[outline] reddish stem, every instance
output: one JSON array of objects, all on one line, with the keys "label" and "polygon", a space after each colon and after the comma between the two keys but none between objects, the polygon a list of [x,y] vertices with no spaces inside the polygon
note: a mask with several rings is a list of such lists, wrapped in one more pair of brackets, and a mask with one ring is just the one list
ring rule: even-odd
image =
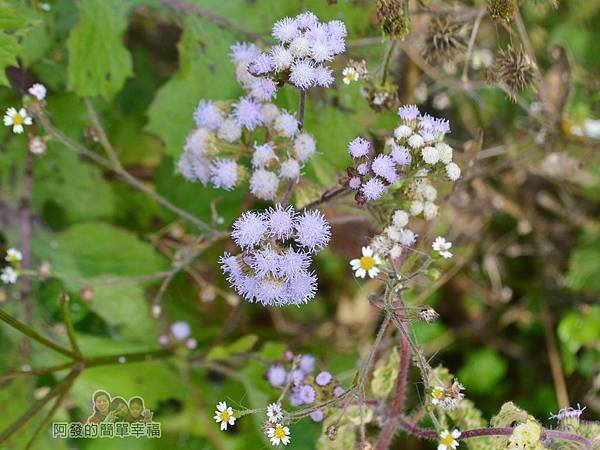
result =
[{"label": "reddish stem", "polygon": [[[431,433],[427,430],[421,429],[404,420],[401,416],[403,411],[405,396],[406,384],[410,360],[410,344],[408,340],[403,322],[399,322],[402,326],[399,331],[400,345],[400,363],[396,383],[396,396],[386,424],[381,433],[376,446],[376,450],[384,450],[388,448],[390,444],[399,421],[405,422],[403,428],[410,428],[410,433],[419,436],[418,430],[423,430],[427,433]],[[432,432],[436,435],[435,431]]]}]

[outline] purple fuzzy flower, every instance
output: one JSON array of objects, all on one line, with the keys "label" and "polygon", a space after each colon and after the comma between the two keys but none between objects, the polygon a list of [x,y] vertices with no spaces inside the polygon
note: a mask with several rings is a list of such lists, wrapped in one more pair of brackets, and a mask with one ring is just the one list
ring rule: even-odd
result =
[{"label": "purple fuzzy flower", "polygon": [[309,354],[306,354],[301,357],[298,368],[303,371],[303,372],[307,374],[313,371],[315,367],[316,360],[315,360],[314,356],[313,356]]},{"label": "purple fuzzy flower", "polygon": [[333,378],[330,372],[325,371],[321,371],[315,378],[315,381],[318,385],[323,387],[330,383]]},{"label": "purple fuzzy flower", "polygon": [[353,141],[349,143],[348,148],[350,155],[354,158],[359,158],[368,155],[370,150],[371,145],[370,142],[361,137],[356,137]]},{"label": "purple fuzzy flower", "polygon": [[383,195],[387,190],[383,182],[378,178],[373,178],[368,181],[362,186],[362,192],[368,201],[377,199]]},{"label": "purple fuzzy flower", "polygon": [[321,66],[317,66],[314,73],[315,83],[318,86],[325,87],[329,87],[334,82],[334,78],[331,69],[327,67]]},{"label": "purple fuzzy flower", "polygon": [[262,105],[249,97],[241,97],[239,101],[233,104],[232,109],[232,115],[240,126],[246,127],[247,129],[252,130],[257,126],[262,124]]},{"label": "purple fuzzy flower", "polygon": [[[300,276],[304,276],[310,264],[310,256],[302,251],[297,251],[292,248],[289,248],[286,253],[282,254],[280,262],[281,262],[280,272],[282,276],[288,280],[293,280]],[[299,291],[302,283],[301,281],[299,284],[292,285],[291,287],[295,287],[295,292]]]},{"label": "purple fuzzy flower", "polygon": [[277,85],[271,78],[261,77],[252,82],[250,89],[250,94],[256,99],[260,101],[268,101],[272,99],[276,94],[277,89]]},{"label": "purple fuzzy flower", "polygon": [[297,119],[291,114],[286,111],[281,111],[275,120],[273,127],[281,136],[285,137],[290,138],[294,137],[297,133],[299,128],[299,124]]},{"label": "purple fuzzy flower", "polygon": [[391,156],[380,154],[373,161],[371,167],[374,173],[384,178],[387,182],[391,184],[397,181],[398,176],[395,170],[395,165],[394,161]]},{"label": "purple fuzzy flower", "polygon": [[299,35],[300,32],[296,20],[288,17],[280,20],[274,24],[272,31],[272,36],[277,40],[285,43],[289,42]]},{"label": "purple fuzzy flower", "polygon": [[273,160],[277,158],[274,151],[274,145],[272,142],[268,142],[262,145],[254,145],[254,151],[251,162],[254,167],[263,167],[269,164]]},{"label": "purple fuzzy flower", "polygon": [[249,211],[244,213],[234,222],[231,237],[241,249],[252,248],[259,243],[267,230],[267,226],[262,216],[252,211]]},{"label": "purple fuzzy flower", "polygon": [[349,187],[354,190],[358,190],[360,188],[362,183],[360,178],[355,176],[356,177],[351,177],[348,182],[348,187]]},{"label": "purple fuzzy flower", "polygon": [[309,252],[317,252],[328,244],[331,236],[329,224],[321,213],[315,210],[308,211],[305,211],[303,215],[298,218],[298,222],[296,226],[296,240],[298,244],[308,248]]},{"label": "purple fuzzy flower", "polygon": [[214,105],[212,101],[207,101],[203,99],[199,103],[194,112],[194,119],[197,126],[203,126],[213,131],[217,131],[225,118],[224,112]]},{"label": "purple fuzzy flower", "polygon": [[413,121],[419,116],[420,112],[416,105],[407,105],[399,107],[398,111],[398,115],[404,120],[409,121]]},{"label": "purple fuzzy flower", "polygon": [[290,82],[300,89],[302,90],[306,90],[313,86],[315,82],[315,76],[316,76],[314,63],[310,60],[306,59],[302,59],[295,62],[291,65],[290,74]]},{"label": "purple fuzzy flower", "polygon": [[269,208],[265,215],[266,223],[267,221],[270,236],[280,240],[284,240],[290,237],[294,230],[296,218],[296,213],[291,206],[284,208],[279,204],[273,208]]},{"label": "purple fuzzy flower", "polygon": [[190,325],[184,321],[180,321],[172,324],[170,329],[172,334],[175,339],[180,340],[184,340],[190,335],[191,331]]},{"label": "purple fuzzy flower", "polygon": [[316,399],[316,393],[313,387],[309,385],[302,385],[298,390],[298,396],[303,403],[306,404],[312,404]]},{"label": "purple fuzzy flower", "polygon": [[264,169],[257,169],[250,178],[250,192],[259,199],[264,200],[272,200],[275,198],[279,185],[279,179],[275,173]]},{"label": "purple fuzzy flower", "polygon": [[287,372],[283,366],[279,365],[272,365],[268,370],[267,374],[267,378],[270,384],[274,387],[279,387],[283,386],[286,382],[287,376]]},{"label": "purple fuzzy flower", "polygon": [[313,299],[317,290],[317,277],[312,273],[304,271],[300,271],[292,278],[287,281],[286,294],[287,302],[290,304],[297,305],[304,304]]},{"label": "purple fuzzy flower", "polygon": [[341,386],[336,386],[333,392],[336,397],[338,397],[345,393],[345,389]]},{"label": "purple fuzzy flower", "polygon": [[290,372],[289,376],[291,377],[291,381],[293,385],[300,385],[303,381],[305,377],[305,373],[298,369],[293,370],[295,371]]},{"label": "purple fuzzy flower", "polygon": [[237,164],[234,160],[226,159],[216,159],[213,163],[210,169],[211,181],[216,188],[222,188],[226,190],[232,190],[236,185],[238,178],[238,168]]},{"label": "purple fuzzy flower", "polygon": [[260,250],[254,252],[250,258],[248,258],[248,263],[258,277],[263,277],[271,275],[276,276],[278,275],[279,269],[281,264],[280,255],[272,249],[268,244]]},{"label": "purple fuzzy flower", "polygon": [[360,174],[358,175],[363,175],[363,176],[369,173],[370,167],[369,163],[365,163],[362,163],[357,166],[357,172]]},{"label": "purple fuzzy flower", "polygon": [[230,58],[234,64],[239,64],[243,62],[255,60],[261,54],[259,49],[254,44],[243,42],[245,43],[236,43],[230,47]]},{"label": "purple fuzzy flower", "polygon": [[309,415],[311,419],[315,422],[321,422],[323,421],[325,416],[323,411],[322,410],[318,410],[313,412]]},{"label": "purple fuzzy flower", "polygon": [[392,147],[391,155],[394,161],[399,165],[410,165],[411,161],[411,157],[410,152],[406,147],[402,146],[398,146],[397,144],[393,144]]},{"label": "purple fuzzy flower", "polygon": [[249,68],[251,73],[255,75],[263,75],[269,73],[272,69],[272,61],[270,55],[266,53],[262,53],[251,63]]}]

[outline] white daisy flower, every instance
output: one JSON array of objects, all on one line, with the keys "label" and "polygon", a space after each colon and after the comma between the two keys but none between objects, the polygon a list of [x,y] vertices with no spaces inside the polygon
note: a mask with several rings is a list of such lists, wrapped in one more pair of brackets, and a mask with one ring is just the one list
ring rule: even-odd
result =
[{"label": "white daisy flower", "polygon": [[459,166],[452,162],[448,164],[447,164],[445,168],[446,169],[446,173],[448,177],[451,181],[455,181],[459,179],[461,174],[461,170]]},{"label": "white daisy flower", "polygon": [[360,79],[360,75],[356,69],[352,67],[347,67],[342,70],[343,77],[344,75],[343,80],[344,84],[349,84],[354,81],[358,81]]},{"label": "white daisy flower", "polygon": [[7,251],[5,258],[6,261],[12,263],[10,264],[15,264],[19,262],[21,262],[23,257],[21,252],[17,249],[13,248],[9,248]]},{"label": "white daisy flower", "polygon": [[267,431],[267,435],[270,439],[272,445],[281,445],[279,444],[288,445],[290,442],[290,432],[288,427],[277,423],[274,427],[270,427]]},{"label": "white daisy flower", "polygon": [[373,250],[369,247],[362,247],[362,257],[358,259],[354,259],[350,261],[350,265],[355,272],[355,276],[360,278],[364,278],[368,274],[369,278],[374,278],[379,274],[380,270],[378,266],[381,264],[381,260],[379,256],[373,252]]},{"label": "white daisy flower", "polygon": [[434,405],[438,405],[443,398],[445,389],[443,387],[437,386],[431,390],[431,403]]},{"label": "white daisy flower", "polygon": [[236,420],[232,408],[227,406],[226,402],[220,402],[217,406],[217,411],[216,409],[214,419],[217,423],[221,423],[220,428],[222,430],[226,430],[229,425],[233,426]]},{"label": "white daisy flower", "polygon": [[34,83],[28,90],[28,93],[36,98],[41,101],[45,99],[47,91],[46,87],[42,84],[38,83]]},{"label": "white daisy flower", "polygon": [[21,108],[17,111],[15,107],[11,107],[7,109],[3,119],[5,126],[13,126],[13,133],[19,134],[23,133],[24,129],[24,125],[32,125],[32,118],[28,114],[25,108]]},{"label": "white daisy flower", "polygon": [[0,274],[0,280],[5,284],[15,284],[18,278],[18,275],[16,271],[11,267],[5,267]]},{"label": "white daisy flower", "polygon": [[267,415],[269,422],[276,424],[277,423],[281,420],[283,419],[283,411],[281,405],[278,403],[272,403],[267,406]]},{"label": "white daisy flower", "polygon": [[445,240],[445,238],[438,236],[432,244],[433,250],[438,251],[440,255],[446,259],[450,258],[454,255],[448,251],[452,247],[452,243]]},{"label": "white daisy flower", "polygon": [[439,436],[440,442],[438,446],[438,450],[448,450],[452,449],[452,450],[456,449],[459,444],[458,439],[462,433],[458,429],[454,429],[451,433],[447,430],[442,431]]}]

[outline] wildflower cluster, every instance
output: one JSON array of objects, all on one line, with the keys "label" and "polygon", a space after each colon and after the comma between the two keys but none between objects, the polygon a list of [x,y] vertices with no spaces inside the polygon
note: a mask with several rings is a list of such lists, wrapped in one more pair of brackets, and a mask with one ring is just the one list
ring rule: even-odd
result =
[{"label": "wildflower cluster", "polygon": [[[337,397],[343,394],[345,390],[329,371],[315,371],[316,361],[314,357],[308,354],[297,356],[288,350],[281,360],[273,363],[265,374],[267,380],[274,388],[285,389],[289,386],[286,391],[289,403],[292,407],[296,407],[318,403]],[[314,422],[320,422],[324,420],[326,414],[321,410],[316,410],[309,415]]]},{"label": "wildflower cluster", "polygon": [[235,257],[227,253],[221,257],[220,261],[223,272],[228,276],[228,280],[237,293],[250,302],[256,302],[266,306],[300,305],[312,300],[316,294],[317,276],[308,270],[311,263],[311,255],[320,252],[330,241],[330,225],[319,211],[313,210],[297,212],[290,206],[286,208],[277,206],[261,213],[250,211],[245,213],[237,219],[233,225],[232,238],[243,252]]},{"label": "wildflower cluster", "polygon": [[394,131],[394,137],[387,140],[385,147],[381,153],[376,154],[372,143],[361,137],[354,139],[348,146],[348,152],[354,160],[354,166],[348,169],[348,176],[342,182],[356,192],[356,202],[361,203],[378,200],[400,180],[411,181],[407,192],[412,199],[410,210],[411,215],[417,216],[422,214],[428,221],[437,215],[437,207],[434,203],[438,193],[427,178],[443,169],[450,180],[455,181],[460,177],[460,168],[453,161],[453,149],[443,141],[450,128],[448,121],[432,117],[428,114],[421,114],[415,105],[400,107],[398,113],[402,121]]},{"label": "wildflower cluster", "polygon": [[262,52],[250,66],[250,72],[256,75],[269,75],[275,77],[279,83],[289,82],[300,90],[307,90],[314,86],[321,86],[328,87],[333,83],[334,79],[331,69],[325,65],[337,55],[345,51],[345,38],[347,34],[346,28],[343,22],[335,20],[322,24],[312,12],[305,12],[293,18],[287,17],[275,23],[272,30],[272,35],[278,43],[267,52]]},{"label": "wildflower cluster", "polygon": [[250,191],[257,199],[274,201],[282,181],[286,183],[295,182],[300,178],[303,167],[316,152],[316,142],[310,134],[302,131],[301,117],[279,108],[272,102],[279,87],[288,82],[303,91],[313,86],[329,86],[334,81],[332,71],[323,64],[345,50],[346,29],[341,21],[332,21],[326,24],[320,23],[314,14],[308,12],[293,18],[285,18],[275,24],[272,35],[281,43],[265,53],[252,43],[239,43],[232,46],[230,55],[238,81],[246,93],[235,101],[214,102],[201,99],[194,113],[196,128],[188,134],[178,165],[178,171],[189,181],[212,185],[216,188],[231,190],[249,178]]},{"label": "wildflower cluster", "polygon": [[15,284],[18,278],[21,264],[23,257],[22,253],[18,250],[13,248],[9,248],[5,256],[4,260],[10,264],[5,266],[0,273],[0,280],[5,284]]}]

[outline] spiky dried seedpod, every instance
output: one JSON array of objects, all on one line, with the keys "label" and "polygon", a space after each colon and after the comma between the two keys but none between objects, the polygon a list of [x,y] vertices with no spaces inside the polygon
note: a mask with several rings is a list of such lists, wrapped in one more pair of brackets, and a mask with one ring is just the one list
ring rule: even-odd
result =
[{"label": "spiky dried seedpod", "polygon": [[378,21],[380,24],[384,35],[393,39],[399,38],[403,38],[410,33],[410,18],[405,13],[402,0],[378,0],[376,7],[376,12]]},{"label": "spiky dried seedpod", "polygon": [[431,64],[451,62],[460,54],[464,53],[467,47],[466,37],[463,35],[464,31],[464,24],[458,23],[453,21],[447,16],[441,16],[433,19],[430,25],[426,36],[422,53],[424,58]]},{"label": "spiky dried seedpod", "polygon": [[509,22],[512,20],[516,9],[516,0],[488,0],[488,12],[491,17],[495,20]]},{"label": "spiky dried seedpod", "polygon": [[510,44],[508,47],[499,51],[499,55],[488,73],[489,82],[502,84],[506,87],[509,98],[514,101],[518,93],[528,88],[535,89],[536,75],[536,67],[534,63],[523,49],[522,47],[514,48]]}]

